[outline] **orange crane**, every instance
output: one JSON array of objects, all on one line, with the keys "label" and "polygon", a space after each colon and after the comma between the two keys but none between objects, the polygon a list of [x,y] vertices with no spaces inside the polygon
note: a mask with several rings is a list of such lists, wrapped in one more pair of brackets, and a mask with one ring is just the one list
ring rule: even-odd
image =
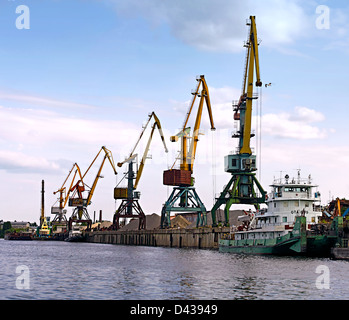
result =
[{"label": "orange crane", "polygon": [[[164,171],[163,180],[164,185],[174,186],[173,190],[169,198],[166,202],[162,209],[161,224],[162,228],[170,227],[170,217],[171,211],[182,213],[197,213],[197,226],[206,224],[206,209],[195,190],[194,186],[194,179],[192,176],[197,146],[199,139],[199,131],[201,123],[204,101],[206,104],[211,126],[211,130],[215,130],[212,113],[208,87],[204,75],[200,75],[197,79],[197,88],[192,92],[193,98],[190,105],[181,131],[176,135],[169,138],[173,143],[181,139],[180,161],[180,169],[174,169],[175,162],[169,170]],[[191,114],[197,97],[200,97],[200,99],[192,136],[190,136],[191,128],[187,126]],[[179,206],[175,205],[179,199]],[[190,138],[191,140],[189,145]]]},{"label": "orange crane", "polygon": [[[59,201],[59,206],[57,207],[54,206],[55,204],[51,207],[51,214],[55,214],[56,215],[52,222],[52,223],[56,222],[60,223],[63,221],[67,221],[66,217],[65,216],[66,210],[64,210],[69,198],[69,195],[73,187],[77,174],[79,175],[80,179],[79,191],[81,194],[84,190],[84,186],[82,182],[83,181],[81,172],[79,167],[77,163],[74,163],[72,168],[69,172],[61,187],[61,188],[54,192],[53,193],[55,196],[58,192],[59,193],[59,197],[56,202]],[[74,171],[71,182],[69,188],[66,187],[66,184],[73,171]],[[75,172],[74,170],[75,167]]]},{"label": "orange crane", "polygon": [[[136,190],[144,169],[145,161],[146,161],[153,135],[156,128],[158,129],[166,152],[168,152],[165,141],[160,121],[153,111],[148,117],[147,122],[142,131],[135,145],[128,158],[122,162],[117,163],[119,167],[128,162],[128,170],[125,175],[127,175],[128,184],[128,188],[121,188],[117,186],[114,190],[114,200],[121,199],[122,201],[119,207],[114,214],[113,223],[113,228],[117,230],[120,228],[120,218],[139,218],[139,229],[146,229],[146,217],[138,201],[140,197],[140,192]],[[152,118],[155,120],[151,128],[150,136],[146,146],[138,169],[136,173],[134,172],[133,165],[136,161],[137,155],[135,151],[146,129]],[[133,184],[133,179],[136,182]]]},{"label": "orange crane", "polygon": [[[90,229],[92,222],[89,215],[87,210],[87,206],[91,204],[92,197],[93,197],[98,180],[102,177],[101,173],[106,159],[108,159],[113,169],[115,175],[117,174],[113,158],[111,151],[104,146],[102,146],[100,150],[97,154],[92,162],[84,174],[78,182],[74,186],[70,188],[69,192],[72,192],[72,195],[69,199],[69,206],[75,207],[75,208],[69,220],[69,229],[71,229],[73,222],[87,222],[87,229]],[[89,171],[103,150],[105,153],[98,171],[91,187],[88,187],[84,180],[86,175]],[[83,199],[83,192],[86,191],[87,186],[88,193],[87,197]]]}]

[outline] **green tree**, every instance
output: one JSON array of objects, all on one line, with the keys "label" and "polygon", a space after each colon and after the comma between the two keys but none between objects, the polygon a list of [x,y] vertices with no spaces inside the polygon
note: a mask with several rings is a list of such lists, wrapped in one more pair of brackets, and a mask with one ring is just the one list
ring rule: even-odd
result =
[{"label": "green tree", "polygon": [[11,229],[12,229],[12,225],[11,225],[10,221],[6,221],[8,222],[4,222],[3,227],[0,231],[0,238],[4,238],[4,236],[6,232],[7,231]]}]

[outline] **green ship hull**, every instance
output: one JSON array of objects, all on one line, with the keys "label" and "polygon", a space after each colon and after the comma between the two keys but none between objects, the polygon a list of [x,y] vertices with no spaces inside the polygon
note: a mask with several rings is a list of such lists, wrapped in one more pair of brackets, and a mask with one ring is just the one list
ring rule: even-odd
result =
[{"label": "green ship hull", "polygon": [[331,249],[340,243],[341,227],[343,220],[338,218],[331,224],[331,233],[328,234],[316,235],[306,231],[306,221],[305,217],[297,217],[293,230],[287,234],[273,239],[246,239],[242,240],[226,239],[219,239],[219,251],[222,252],[267,255],[283,255],[287,256],[294,255],[299,255],[325,257],[329,257],[331,254]]}]

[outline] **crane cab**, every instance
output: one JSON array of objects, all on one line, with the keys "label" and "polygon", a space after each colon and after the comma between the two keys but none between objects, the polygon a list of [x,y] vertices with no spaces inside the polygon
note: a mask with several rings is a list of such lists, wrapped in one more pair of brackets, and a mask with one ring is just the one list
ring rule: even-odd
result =
[{"label": "crane cab", "polygon": [[224,164],[225,172],[229,172],[231,173],[245,171],[249,171],[249,172],[257,170],[256,165],[256,157],[257,156],[253,155],[246,156],[238,154],[232,154],[234,155],[229,155],[225,156],[224,160]]}]

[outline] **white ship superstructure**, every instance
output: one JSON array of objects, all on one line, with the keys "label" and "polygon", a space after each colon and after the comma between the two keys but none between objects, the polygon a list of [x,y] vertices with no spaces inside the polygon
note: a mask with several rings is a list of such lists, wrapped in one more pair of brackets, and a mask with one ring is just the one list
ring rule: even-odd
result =
[{"label": "white ship superstructure", "polygon": [[245,216],[241,216],[239,220],[243,222],[243,226],[234,231],[236,240],[253,239],[272,239],[283,236],[292,230],[297,216],[302,216],[306,217],[306,229],[310,230],[312,224],[318,223],[322,214],[320,202],[321,200],[319,191],[317,191],[317,185],[312,183],[311,175],[306,179],[301,179],[299,170],[297,179],[290,179],[288,175],[283,178],[275,179],[271,187],[272,189],[266,198],[267,209],[263,209],[253,214],[249,213]]}]

